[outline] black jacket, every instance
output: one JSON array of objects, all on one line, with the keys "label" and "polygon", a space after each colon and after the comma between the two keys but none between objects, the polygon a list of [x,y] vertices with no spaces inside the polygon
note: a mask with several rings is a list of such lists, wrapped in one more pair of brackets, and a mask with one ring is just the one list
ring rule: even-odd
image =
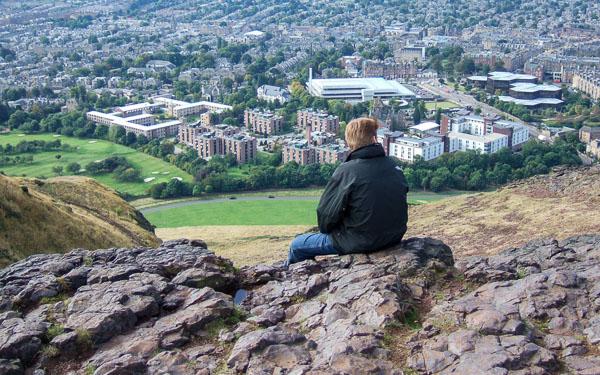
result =
[{"label": "black jacket", "polygon": [[377,143],[354,150],[336,170],[326,187],[317,209],[319,229],[322,233],[331,234],[337,251],[341,254],[356,253],[368,253],[399,243],[407,229],[408,212],[407,199],[408,186],[402,171],[385,153],[382,146]]}]

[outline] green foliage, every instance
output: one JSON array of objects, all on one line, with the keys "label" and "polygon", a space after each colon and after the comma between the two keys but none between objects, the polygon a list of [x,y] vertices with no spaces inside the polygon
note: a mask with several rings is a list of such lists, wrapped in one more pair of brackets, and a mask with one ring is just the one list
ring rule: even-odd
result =
[{"label": "green foliage", "polygon": [[90,333],[87,329],[81,328],[79,328],[75,330],[77,336],[76,338],[76,342],[79,349],[80,350],[84,352],[91,349],[93,347],[93,343],[92,338]]},{"label": "green foliage", "polygon": [[68,300],[69,296],[67,294],[63,293],[62,293],[57,294],[57,295],[49,297],[44,297],[40,300],[40,304],[54,304],[61,301],[65,301]]},{"label": "green foliage", "polygon": [[42,353],[45,357],[52,358],[56,357],[60,355],[60,353],[59,349],[52,345],[46,345],[48,346],[44,346],[42,350]]},{"label": "green foliage", "polygon": [[430,161],[417,160],[412,164],[408,164],[398,161],[398,164],[403,166],[407,181],[411,189],[427,189],[438,192],[446,189],[469,190],[479,191],[491,187],[501,185],[513,180],[525,178],[536,175],[548,173],[551,168],[558,165],[577,165],[581,163],[577,153],[578,142],[573,139],[568,141],[559,140],[552,144],[541,143],[533,140],[525,144],[521,152],[513,152],[506,148],[493,154],[483,154],[473,151],[450,153]]},{"label": "green foliage", "polygon": [[62,324],[52,324],[48,329],[46,333],[46,338],[48,342],[49,342],[56,337],[64,333],[64,328]]}]

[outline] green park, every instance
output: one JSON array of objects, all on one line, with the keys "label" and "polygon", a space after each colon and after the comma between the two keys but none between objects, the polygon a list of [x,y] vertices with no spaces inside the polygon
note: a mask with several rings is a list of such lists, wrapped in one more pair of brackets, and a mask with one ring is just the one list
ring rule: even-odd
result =
[{"label": "green park", "polygon": [[[82,139],[60,135],[48,134],[25,134],[18,132],[13,132],[0,135],[0,147],[9,144],[15,146],[23,141],[43,141],[50,142],[60,140],[62,144],[72,146],[67,149],[26,153],[20,156],[30,155],[34,159],[30,162],[0,166],[0,171],[10,176],[50,178],[62,174],[68,175],[73,173],[67,172],[67,165],[77,163],[83,168],[91,162],[98,162],[112,156],[124,157],[140,174],[141,180],[132,182],[118,181],[113,174],[102,174],[91,176],[100,182],[120,192],[136,196],[146,195],[150,186],[157,183],[167,182],[173,178],[180,178],[184,181],[191,182],[192,176],[173,165],[162,160],[128,147],[104,140],[90,139]],[[62,167],[63,172],[57,173],[56,167]],[[84,170],[79,175],[88,175]]]}]

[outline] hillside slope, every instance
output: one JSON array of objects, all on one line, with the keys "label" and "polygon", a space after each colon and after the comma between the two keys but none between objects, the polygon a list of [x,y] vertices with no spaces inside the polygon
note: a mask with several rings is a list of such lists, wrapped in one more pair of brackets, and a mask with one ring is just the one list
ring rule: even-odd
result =
[{"label": "hillside slope", "polygon": [[558,169],[548,175],[538,176],[517,182],[493,192],[457,197],[411,208],[409,218],[409,230],[406,236],[430,236],[440,239],[450,246],[457,257],[472,255],[486,255],[495,254],[504,249],[521,245],[533,239],[550,237],[562,239],[579,234],[600,232],[600,166]]},{"label": "hillside slope", "polygon": [[153,246],[160,243],[151,226],[142,215],[123,200],[113,191],[88,178],[78,177],[65,177],[43,180],[16,179],[0,175],[0,267],[32,254],[62,252],[75,248],[87,248],[92,249],[114,247]]}]

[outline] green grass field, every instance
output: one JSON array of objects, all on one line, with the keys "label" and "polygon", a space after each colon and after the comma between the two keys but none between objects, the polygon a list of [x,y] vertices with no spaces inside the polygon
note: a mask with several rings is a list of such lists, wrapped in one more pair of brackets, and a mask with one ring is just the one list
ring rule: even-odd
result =
[{"label": "green grass field", "polygon": [[191,204],[187,206],[162,210],[145,214],[146,218],[154,225],[161,228],[173,228],[191,226],[218,225],[316,225],[316,210],[318,199],[313,200],[292,200],[270,201],[234,201]]},{"label": "green grass field", "polygon": [[447,109],[456,108],[460,106],[456,104],[448,101],[442,101],[438,102],[426,102],[424,107],[428,110],[434,110],[438,108],[445,109]]},{"label": "green grass field", "polygon": [[[136,183],[123,183],[115,180],[112,174],[93,176],[98,181],[118,191],[137,196],[144,195],[149,187],[156,183],[167,182],[174,177],[179,177],[188,182],[192,182],[192,176],[176,167],[162,160],[127,147],[103,140],[80,139],[71,137],[61,136],[57,137],[52,134],[32,134],[22,135],[17,132],[0,135],[0,144],[4,145],[10,143],[15,145],[24,140],[40,140],[51,141],[59,139],[65,144],[78,148],[74,151],[65,152],[61,151],[33,153],[34,163],[0,167],[4,173],[11,176],[42,177],[50,178],[56,175],[52,171],[53,166],[63,166],[67,175],[66,167],[69,163],[76,162],[84,168],[86,164],[112,156],[123,156],[133,165],[140,170],[142,178],[155,178],[147,183],[142,182]],[[61,155],[61,159],[55,159],[57,154]]]},{"label": "green grass field", "polygon": [[[151,223],[159,228],[172,228],[217,225],[316,225],[316,207],[322,190],[312,189],[308,190],[298,190],[296,195],[292,195],[295,191],[287,190],[282,194],[273,193],[269,194],[282,199],[280,200],[245,200],[217,201],[213,202],[201,200],[177,207],[166,207],[161,209],[159,205],[148,204],[144,206],[150,210],[143,214]],[[410,204],[423,204],[466,193],[459,191],[451,191],[442,193],[424,192],[410,192],[408,198]],[[256,192],[237,195],[233,193],[229,195],[241,198],[255,198],[264,196],[265,192]],[[185,202],[187,200],[174,200],[163,203]],[[293,200],[293,196],[302,198],[304,200]],[[309,198],[312,196],[305,193],[315,194],[314,200]]]}]

